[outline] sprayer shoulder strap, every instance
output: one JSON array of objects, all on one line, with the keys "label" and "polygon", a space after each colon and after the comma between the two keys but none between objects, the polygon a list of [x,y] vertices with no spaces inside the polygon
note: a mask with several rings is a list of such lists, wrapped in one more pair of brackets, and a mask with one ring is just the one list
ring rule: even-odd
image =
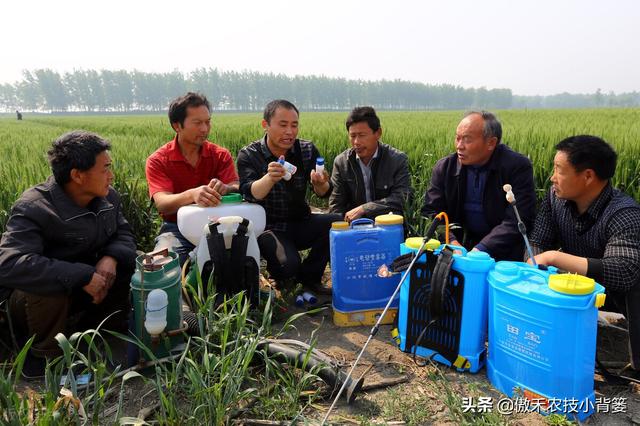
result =
[{"label": "sprayer shoulder strap", "polygon": [[245,272],[244,267],[248,244],[248,238],[247,234],[249,222],[245,217],[239,224],[232,238],[231,248],[227,251],[224,240],[224,235],[218,231],[219,223],[213,223],[209,224],[209,233],[207,240],[210,258],[214,265],[213,273],[215,273],[218,280],[217,284],[218,291],[229,292],[236,292],[245,288]]},{"label": "sprayer shoulder strap", "polygon": [[444,247],[441,251],[433,271],[433,274],[431,278],[431,294],[429,302],[429,307],[432,318],[436,317],[441,318],[444,313],[445,292],[448,283],[448,279],[453,262],[453,251],[447,247]]},{"label": "sprayer shoulder strap", "polygon": [[224,236],[218,230],[219,223],[213,222],[208,225],[209,229],[209,234],[206,236],[209,256],[214,265],[214,270],[222,266],[224,262],[224,257],[226,249],[224,241]]},{"label": "sprayer shoulder strap", "polygon": [[227,269],[228,273],[226,278],[228,279],[227,283],[230,285],[233,292],[238,292],[246,289],[246,285],[245,262],[246,260],[249,237],[247,234],[249,222],[247,219],[244,219],[237,227],[236,232],[232,239],[230,254],[230,262]]}]

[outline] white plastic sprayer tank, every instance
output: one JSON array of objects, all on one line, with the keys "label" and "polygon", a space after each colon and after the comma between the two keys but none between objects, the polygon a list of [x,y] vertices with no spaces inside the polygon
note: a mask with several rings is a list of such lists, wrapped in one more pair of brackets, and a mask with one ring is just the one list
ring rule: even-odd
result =
[{"label": "white plastic sprayer tank", "polygon": [[182,235],[193,244],[197,246],[200,239],[203,233],[203,227],[210,222],[226,216],[239,216],[250,220],[252,224],[252,228],[255,236],[259,236],[264,230],[266,223],[266,215],[263,207],[258,204],[253,203],[243,202],[241,195],[236,193],[223,196],[220,204],[215,207],[202,207],[195,205],[184,206],[179,209],[177,215],[177,225]]}]

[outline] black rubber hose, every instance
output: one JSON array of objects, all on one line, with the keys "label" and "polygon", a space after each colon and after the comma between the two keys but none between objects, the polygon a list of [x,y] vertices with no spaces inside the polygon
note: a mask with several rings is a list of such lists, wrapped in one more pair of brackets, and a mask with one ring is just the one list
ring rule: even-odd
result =
[{"label": "black rubber hose", "polygon": [[[259,342],[258,348],[265,348],[269,356],[274,358],[279,362],[288,364],[298,368],[302,367],[307,356],[308,346],[304,343],[291,340],[284,340],[280,342],[272,340]],[[315,354],[311,351],[305,367],[306,371],[315,373],[332,389],[331,394],[333,397],[341,387],[347,376],[338,366],[331,365],[327,357],[320,354]],[[354,401],[364,382],[364,377],[356,381],[349,377],[349,382],[346,388],[345,399],[349,405]],[[194,336],[200,335],[197,315],[189,311],[183,311],[183,320],[188,325],[187,334]]]},{"label": "black rubber hose", "polygon": [[191,336],[199,336],[200,334],[198,319],[196,314],[190,311],[183,311],[183,320],[188,326],[186,333]]},{"label": "black rubber hose", "polygon": [[[312,354],[308,354],[307,351],[298,349],[284,344],[269,342],[261,342],[258,347],[265,348],[267,354],[280,362],[286,363],[298,368],[302,367],[307,356],[308,358],[305,368],[308,372],[313,372],[319,376],[332,390],[330,395],[334,396],[342,386],[347,376],[344,372],[337,367],[332,367]],[[352,378],[349,378],[346,388],[345,397],[349,405],[354,401],[364,382],[364,377],[356,381]]]}]

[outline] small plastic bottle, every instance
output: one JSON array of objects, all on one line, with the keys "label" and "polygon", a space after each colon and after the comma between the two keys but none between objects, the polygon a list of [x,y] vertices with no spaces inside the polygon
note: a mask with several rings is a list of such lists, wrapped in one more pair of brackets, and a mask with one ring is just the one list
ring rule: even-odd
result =
[{"label": "small plastic bottle", "polygon": [[278,162],[285,167],[285,174],[283,178],[285,181],[289,181],[291,178],[293,173],[295,173],[296,167],[290,163],[286,162],[283,157],[278,160]]},{"label": "small plastic bottle", "polygon": [[316,161],[315,172],[322,175],[323,174],[325,169],[324,166],[324,158],[322,157],[317,157]]},{"label": "small plastic bottle", "polygon": [[317,302],[317,298],[316,297],[313,293],[306,291],[302,294],[304,301],[312,305],[316,303]]},{"label": "small plastic bottle", "polygon": [[148,295],[145,304],[145,320],[144,325],[148,334],[152,336],[158,336],[164,331],[167,325],[167,318],[168,296],[164,290],[160,289],[153,289]]}]

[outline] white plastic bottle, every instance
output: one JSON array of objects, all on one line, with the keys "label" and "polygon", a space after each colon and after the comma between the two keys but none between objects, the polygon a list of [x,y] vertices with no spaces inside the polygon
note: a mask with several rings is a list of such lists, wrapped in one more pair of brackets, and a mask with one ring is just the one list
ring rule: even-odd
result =
[{"label": "white plastic bottle", "polygon": [[147,332],[152,336],[158,336],[163,332],[167,325],[167,318],[168,296],[164,290],[160,289],[154,289],[148,294],[145,306],[145,320],[144,325]]},{"label": "white plastic bottle", "polygon": [[290,180],[293,174],[296,172],[297,168],[296,166],[284,160],[284,158],[280,158],[278,161],[285,169],[285,174],[283,178],[286,181]]},{"label": "white plastic bottle", "polygon": [[324,159],[323,157],[317,157],[316,162],[315,169],[316,173],[323,175],[325,170],[324,165],[325,164]]}]

